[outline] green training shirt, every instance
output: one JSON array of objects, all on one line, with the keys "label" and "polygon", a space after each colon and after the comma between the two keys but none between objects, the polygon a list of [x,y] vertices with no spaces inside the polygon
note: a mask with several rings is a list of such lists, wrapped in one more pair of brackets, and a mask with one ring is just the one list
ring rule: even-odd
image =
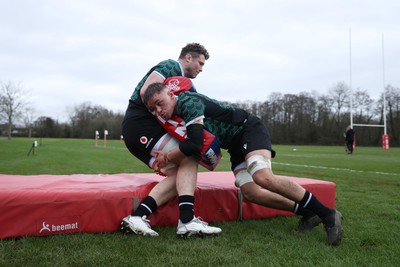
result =
[{"label": "green training shirt", "polygon": [[184,119],[186,125],[191,125],[195,120],[203,118],[204,122],[204,127],[218,138],[218,141],[221,148],[227,149],[229,145],[237,133],[241,131],[248,116],[247,112],[241,109],[237,109],[231,106],[198,93],[194,93],[186,91],[179,94],[178,97],[177,107],[178,115]]}]

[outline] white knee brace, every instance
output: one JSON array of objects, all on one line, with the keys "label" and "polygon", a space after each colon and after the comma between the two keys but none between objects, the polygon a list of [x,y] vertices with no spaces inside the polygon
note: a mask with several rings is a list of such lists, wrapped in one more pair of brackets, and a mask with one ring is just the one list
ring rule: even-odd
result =
[{"label": "white knee brace", "polygon": [[252,156],[246,160],[247,166],[247,170],[250,174],[252,176],[257,171],[266,168],[271,169],[271,161],[263,156],[261,155],[254,155]]},{"label": "white knee brace", "polygon": [[252,182],[254,182],[252,176],[248,173],[246,169],[242,169],[237,173],[235,175],[235,186],[240,188],[242,186],[245,184]]}]

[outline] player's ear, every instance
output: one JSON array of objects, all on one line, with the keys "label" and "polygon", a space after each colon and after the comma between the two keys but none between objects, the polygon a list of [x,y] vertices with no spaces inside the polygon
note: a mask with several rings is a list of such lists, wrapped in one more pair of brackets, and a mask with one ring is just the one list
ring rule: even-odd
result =
[{"label": "player's ear", "polygon": [[188,52],[185,56],[185,60],[188,62],[190,62],[192,58],[192,55],[189,53]]}]

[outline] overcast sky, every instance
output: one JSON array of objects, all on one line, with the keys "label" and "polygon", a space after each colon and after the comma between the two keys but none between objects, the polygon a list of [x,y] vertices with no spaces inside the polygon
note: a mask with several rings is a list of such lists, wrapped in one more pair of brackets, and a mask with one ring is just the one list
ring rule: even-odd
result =
[{"label": "overcast sky", "polygon": [[[112,0],[47,0],[0,0],[0,81],[17,83],[25,90],[30,92],[30,98],[38,116],[48,116],[61,121],[67,119],[67,108],[86,102],[102,106],[116,112],[124,112],[133,89],[150,67],[164,59],[177,59],[182,47],[191,42],[200,42],[208,49],[210,56],[201,74],[194,80],[197,90],[216,99],[236,102],[248,100],[265,101],[272,92],[294,93],[319,91],[323,95],[340,81],[349,84],[351,76],[352,88],[366,89],[375,100],[383,91],[383,73],[385,73],[385,83],[400,88],[400,1],[342,0],[278,0],[190,0]],[[350,53],[352,72],[350,76]]]}]

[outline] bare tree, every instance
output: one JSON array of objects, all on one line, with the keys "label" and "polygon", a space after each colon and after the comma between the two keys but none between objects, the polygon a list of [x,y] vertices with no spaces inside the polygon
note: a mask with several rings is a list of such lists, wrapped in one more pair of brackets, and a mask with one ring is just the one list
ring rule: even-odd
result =
[{"label": "bare tree", "polygon": [[337,128],[337,133],[341,132],[342,125],[343,109],[347,107],[348,107],[349,99],[349,95],[350,91],[347,85],[343,82],[338,82],[335,86],[330,89],[329,93],[329,97],[332,104],[332,106],[331,107],[334,113],[334,118]]},{"label": "bare tree", "polygon": [[353,99],[354,99],[353,103],[354,119],[355,117],[357,123],[369,123],[373,116],[373,114],[368,111],[372,110],[373,101],[370,96],[366,90],[357,89],[353,94]]},{"label": "bare tree", "polygon": [[[385,88],[387,107],[388,129],[391,134],[391,137],[395,144],[398,144],[400,139],[400,131],[399,133],[400,125],[400,88],[396,88],[390,85],[389,85]],[[381,121],[383,121],[383,94],[380,98],[379,102],[381,103],[382,109],[382,117]]]},{"label": "bare tree", "polygon": [[8,139],[11,139],[12,128],[14,123],[18,121],[23,113],[24,109],[28,106],[28,102],[27,93],[23,91],[19,85],[15,85],[13,82],[9,82],[5,83],[1,82],[0,85],[0,120],[5,122],[8,126]]},{"label": "bare tree", "polygon": [[36,117],[35,111],[33,107],[27,107],[24,112],[23,117],[23,122],[28,131],[28,138],[31,138],[32,134],[32,130],[34,121],[35,121]]}]

